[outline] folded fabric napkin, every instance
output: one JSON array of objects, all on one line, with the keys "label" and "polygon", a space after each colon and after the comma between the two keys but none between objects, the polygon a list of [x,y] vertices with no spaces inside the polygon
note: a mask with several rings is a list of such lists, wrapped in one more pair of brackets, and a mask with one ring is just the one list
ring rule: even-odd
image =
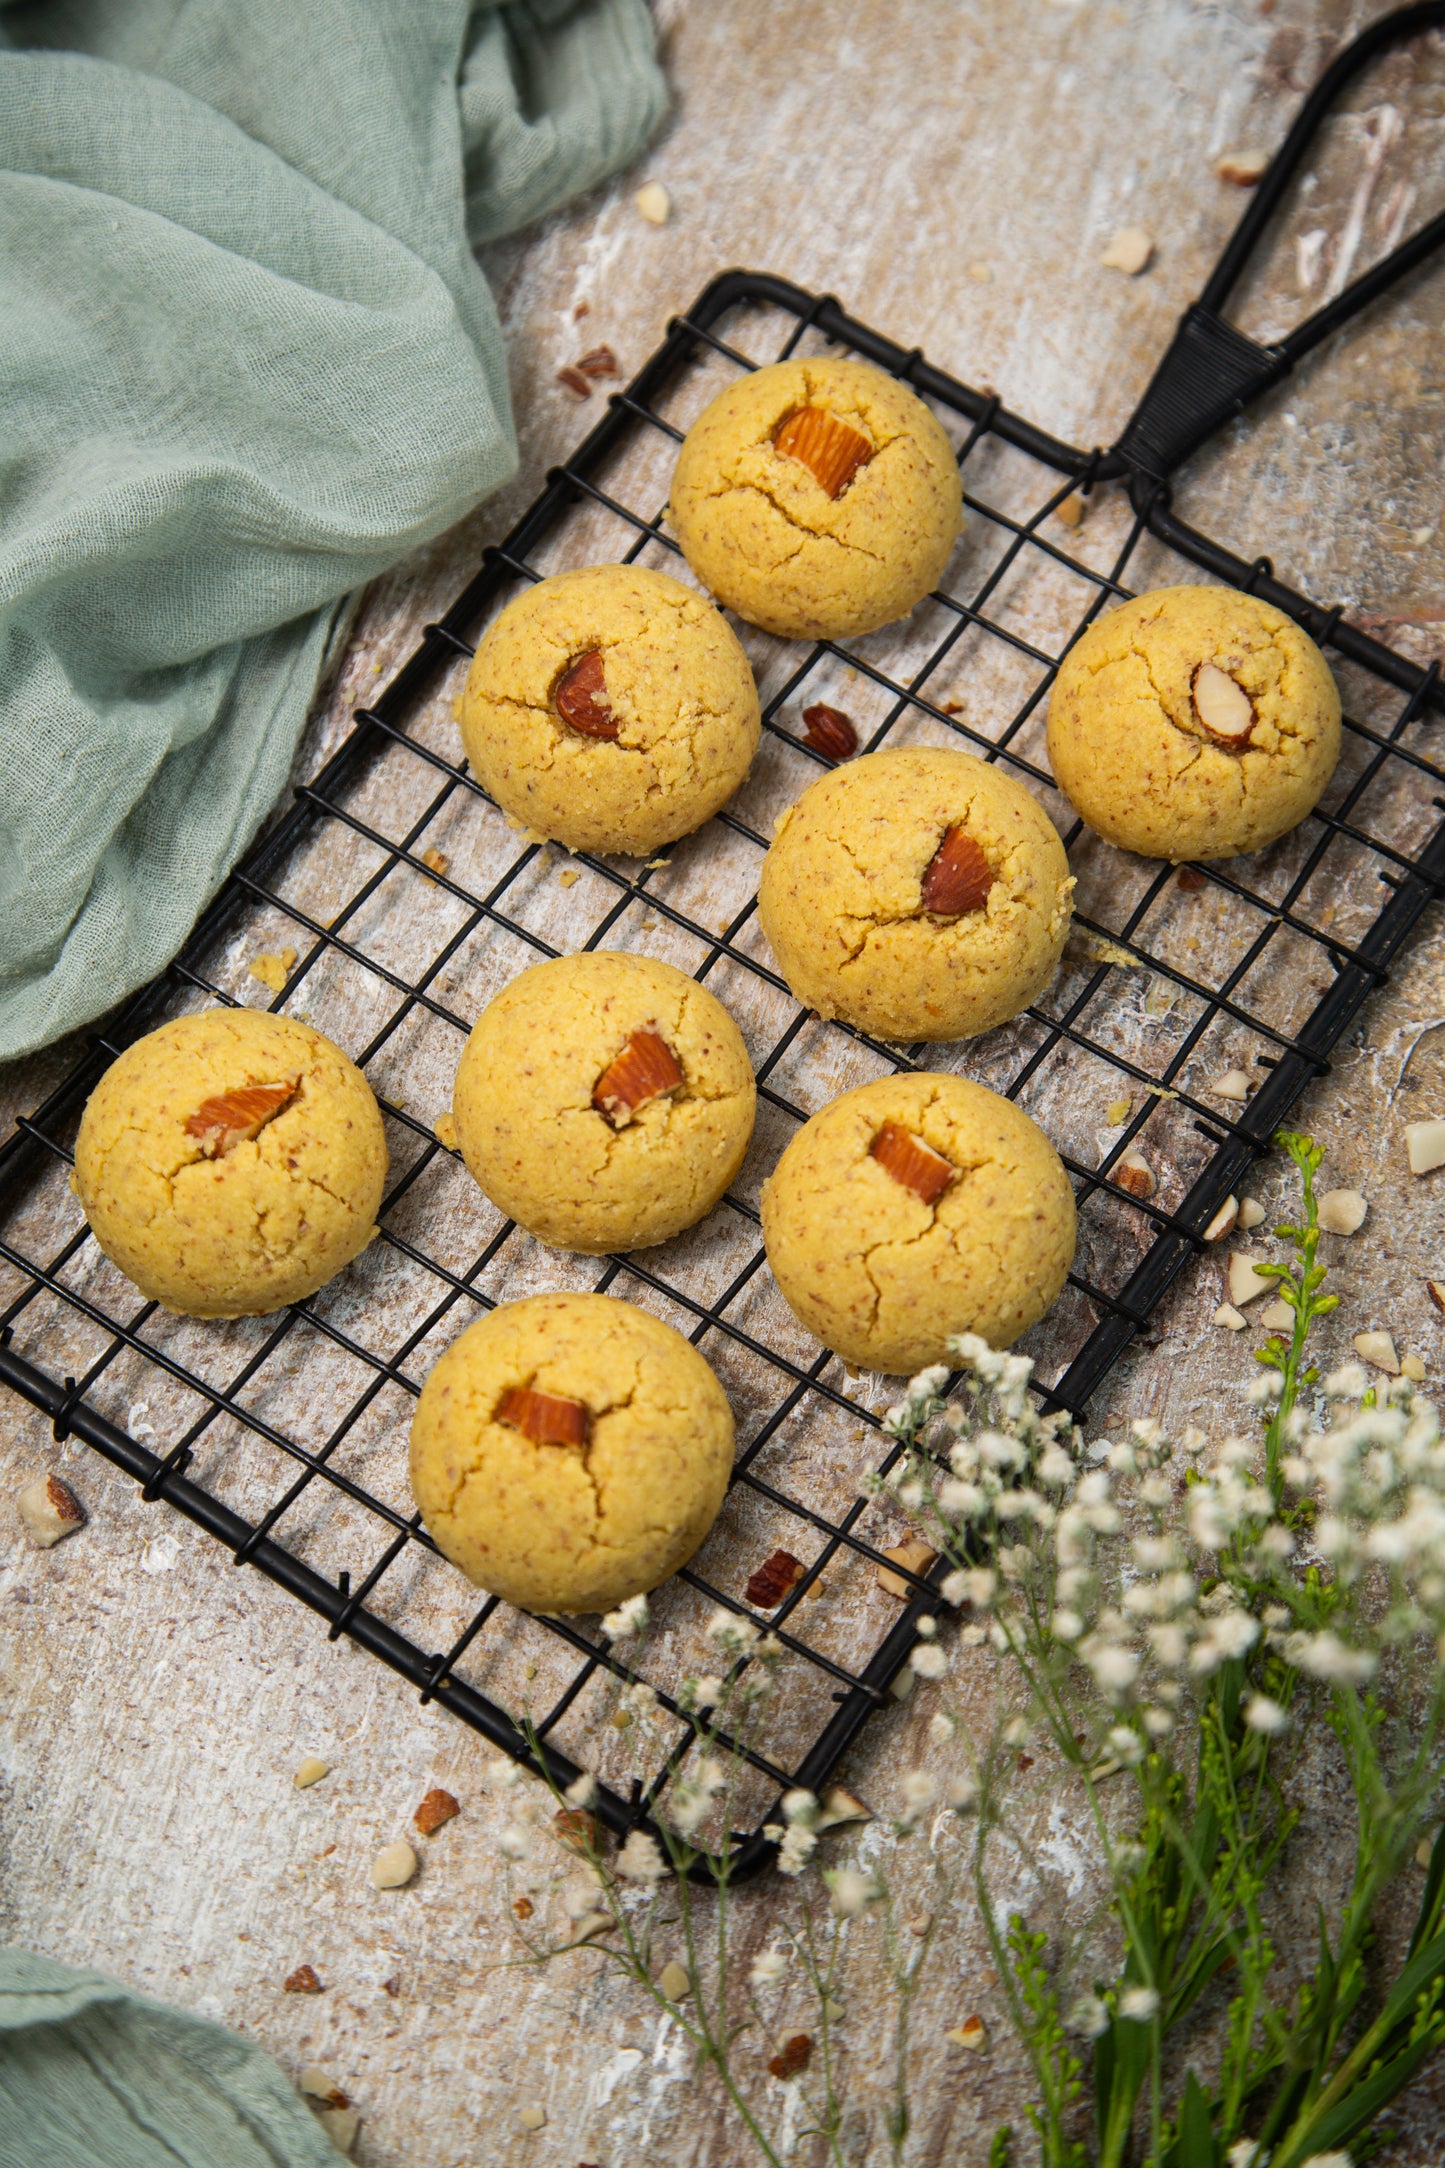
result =
[{"label": "folded fabric napkin", "polygon": [[648,137],[666,103],[645,0],[247,0],[0,0],[0,1059],[30,1050],[97,1015],[167,963],[281,789],[345,596],[508,479],[517,463],[497,315],[470,247],[530,221],[628,161]]}]

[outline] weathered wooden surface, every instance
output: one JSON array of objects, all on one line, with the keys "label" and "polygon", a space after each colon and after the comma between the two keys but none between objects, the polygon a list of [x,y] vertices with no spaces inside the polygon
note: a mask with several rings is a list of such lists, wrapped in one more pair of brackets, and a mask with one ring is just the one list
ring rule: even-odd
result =
[{"label": "weathered wooden surface", "polygon": [[[218,2017],[270,2045],[289,2070],[320,2061],[364,2110],[358,2159],[383,2167],[691,2161],[727,2168],[747,2157],[709,2085],[694,2086],[677,2032],[585,1954],[518,1971],[499,1838],[515,1807],[484,1788],[482,1743],[360,1654],[328,1647],[312,1618],[73,1444],[57,1449],[42,1422],[9,1397],[0,1412],[0,1495],[45,1467],[70,1477],[93,1516],[83,1534],[46,1554],[26,1548],[12,1517],[0,1556],[9,1724],[5,1935]],[[310,771],[344,731],[350,710],[398,660],[590,419],[553,380],[584,346],[607,339],[630,369],[712,273],[742,262],[836,293],[857,313],[1075,442],[1110,441],[1239,210],[1241,197],[1212,176],[1219,151],[1274,144],[1335,41],[1375,13],[1324,0],[1203,8],[1178,0],[1017,7],[1012,0],[820,0],[808,9],[673,0],[664,17],[678,111],[640,170],[559,220],[487,254],[509,331],[524,467],[510,491],[367,596],[344,668],[299,763]],[[1445,612],[1440,272],[1417,281],[1185,477],[1180,502],[1200,523],[1423,655],[1439,653]],[[1445,1109],[1439,1040],[1426,1042],[1401,1094],[1400,1067],[1421,1026],[1445,1015],[1436,921],[1304,1110],[1337,1182],[1365,1190],[1371,1218],[1342,1256],[1333,1342],[1381,1324],[1439,1375],[1441,1330],[1421,1281],[1445,1270],[1438,1186],[1404,1172],[1402,1121]],[[1301,307],[1300,258],[1320,295],[1348,252],[1362,266],[1394,223],[1436,210],[1445,194],[1445,45],[1431,40],[1378,72],[1334,136],[1243,314],[1249,329],[1276,331]],[[967,1892],[941,1898],[932,1862],[917,1844],[893,1866],[909,1908],[939,1910],[942,1935],[914,2016],[915,2159],[981,2162],[991,2127],[1026,2097],[1005,2036],[980,2060],[942,2038],[971,2009],[1002,2017]],[[1187,1279],[1099,1407],[1217,1426],[1248,1369],[1247,1345],[1209,1327],[1218,1282],[1201,1270]],[[842,2035],[861,2112],[849,2158],[884,2159],[876,2116],[886,2078],[875,1927],[862,1924]],[[925,1695],[874,1724],[847,1777],[884,1806],[903,1767],[934,1761]],[[426,1844],[423,1875],[405,1892],[374,1893],[366,1867],[434,1783],[458,1795],[464,1813]],[[1031,1814],[1041,1851],[1083,1908],[1090,1888],[1075,1803],[1044,1787]],[[1390,2160],[1422,2168],[1445,2153],[1445,2079],[1429,2073],[1411,2095]],[[1325,1893],[1344,1833],[1344,1800],[1324,1768],[1308,1843]],[[1128,223],[1157,237],[1155,264],[1134,282],[1097,268],[1099,250]],[[792,1897],[760,1884],[737,1907],[741,1946],[761,1947]],[[61,1049],[0,1080],[6,1110],[33,1103],[64,1063]],[[676,210],[660,231],[637,218],[630,195],[644,174],[664,180]],[[290,1772],[313,1750],[335,1764],[323,1785],[297,1793]],[[281,1979],[305,1960],[327,1985],[318,1998],[282,1994]],[[1387,107],[1401,138],[1374,170]],[[536,2102],[549,2120],[531,2135],[517,2111]],[[1283,1197],[1278,1168],[1258,1194]]]}]

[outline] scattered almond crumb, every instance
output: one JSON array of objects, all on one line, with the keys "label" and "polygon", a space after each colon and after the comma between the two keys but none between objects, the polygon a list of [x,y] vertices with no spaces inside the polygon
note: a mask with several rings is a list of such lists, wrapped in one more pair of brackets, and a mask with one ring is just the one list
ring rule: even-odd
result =
[{"label": "scattered almond crumb", "polygon": [[932,1916],[927,1912],[910,1917],[905,1923],[910,1933],[920,1939],[926,1935],[932,1923]]},{"label": "scattered almond crumb", "polygon": [[58,1476],[51,1474],[33,1479],[18,1492],[17,1503],[21,1519],[31,1540],[37,1547],[50,1548],[85,1524],[85,1513],[70,1487]]},{"label": "scattered almond crumb", "polygon": [[1215,1242],[1224,1238],[1231,1233],[1240,1217],[1240,1207],[1237,1198],[1232,1194],[1225,1199],[1202,1233],[1206,1242]]},{"label": "scattered almond crumb", "polygon": [[537,2104],[525,2104],[517,2110],[517,2121],[526,2131],[538,2131],[545,2127],[548,2119],[544,2108]]},{"label": "scattered almond crumb", "polygon": [[676,2002],[690,1992],[690,1977],[685,1967],[675,1959],[667,1961],[658,1977],[657,1984],[660,1991],[669,2001]]},{"label": "scattered almond crumb", "polygon": [[829,2023],[834,2024],[841,2022],[845,2015],[845,2009],[839,2002],[832,1998],[825,1998],[821,2005],[822,2013]]},{"label": "scattered almond crumb", "polygon": [[987,2046],[987,2030],[981,2018],[976,2014],[970,2016],[958,2027],[952,2029],[945,2035],[949,2041],[971,2051],[982,2052]]},{"label": "scattered almond crumb", "polygon": [[424,851],[421,855],[422,863],[438,876],[444,876],[448,872],[450,861],[448,854],[433,846]]},{"label": "scattered almond crumb", "polygon": [[1260,1323],[1271,1331],[1292,1331],[1294,1324],[1294,1313],[1287,1304],[1280,1300],[1276,1300],[1267,1306],[1260,1314]]},{"label": "scattered almond crumb", "polygon": [[423,1836],[429,1836],[460,1812],[459,1801],[445,1789],[433,1788],[424,1796],[413,1817],[415,1825]]},{"label": "scattered almond crumb", "polygon": [[307,1755],[302,1759],[293,1776],[293,1785],[299,1789],[308,1788],[318,1782],[330,1773],[331,1765],[317,1756]]},{"label": "scattered almond crumb", "polygon": [[1243,1307],[1264,1294],[1273,1292],[1277,1284],[1274,1276],[1262,1276],[1256,1268],[1268,1261],[1262,1257],[1255,1257],[1245,1252],[1234,1252],[1229,1255],[1227,1267],[1229,1300],[1237,1307]]},{"label": "scattered almond crumb", "polygon": [[405,1840],[399,1840],[383,1848],[372,1862],[369,1877],[372,1886],[379,1891],[403,1887],[411,1881],[417,1871],[419,1860],[412,1846]]},{"label": "scattered almond crumb", "polygon": [[671,862],[670,857],[661,857],[646,862],[645,870],[657,870],[667,867]]},{"label": "scattered almond crumb", "polygon": [[1204,875],[1191,866],[1185,866],[1179,869],[1177,876],[1177,885],[1180,890],[1187,892],[1197,892],[1203,890],[1206,884]]},{"label": "scattered almond crumb", "polygon": [[769,2059],[767,2067],[772,2076],[785,2082],[806,2068],[811,2057],[813,2042],[806,2032],[795,2031],[783,2035],[779,2041],[778,2052]]},{"label": "scattered almond crumb", "polygon": [[1232,1102],[1244,1102],[1249,1096],[1252,1080],[1240,1069],[1228,1070],[1209,1087],[1215,1096]]},{"label": "scattered almond crumb", "polygon": [[559,885],[565,888],[570,888],[578,883],[581,877],[580,869],[573,867],[565,867],[558,874]]},{"label": "scattered almond crumb", "polygon": [[1424,1283],[1429,1299],[1438,1312],[1445,1316],[1445,1282],[1427,1278]]},{"label": "scattered almond crumb", "polygon": [[[923,1577],[935,1563],[939,1555],[937,1550],[919,1539],[913,1539],[896,1546],[885,1548],[884,1555],[912,1574]],[[904,1600],[910,1599],[915,1592],[913,1585],[900,1574],[880,1565],[875,1569],[878,1586],[887,1593]]]},{"label": "scattered almond crumb", "polygon": [[575,1947],[584,1944],[596,1935],[615,1924],[611,1914],[600,1910],[584,1912],[572,1925],[572,1935],[569,1947]]},{"label": "scattered almond crumb", "polygon": [[1426,1367],[1422,1357],[1412,1353],[1403,1357],[1400,1364],[1401,1374],[1409,1378],[1416,1383],[1423,1383],[1426,1378]]},{"label": "scattered almond crumb", "polygon": [[589,299],[583,298],[576,303],[572,311],[573,321],[579,321],[590,314],[591,306]]},{"label": "scattered almond crumb", "polygon": [[819,1833],[841,1825],[871,1821],[874,1817],[872,1809],[845,1788],[834,1785],[822,1794],[819,1813],[813,1827]]},{"label": "scattered almond crumb", "polygon": [[1137,1198],[1146,1199],[1153,1195],[1157,1185],[1153,1169],[1137,1149],[1130,1148],[1117,1161],[1112,1171],[1114,1184]]},{"label": "scattered almond crumb", "polygon": [[1445,1120],[1433,1119],[1404,1125],[1410,1171],[1417,1176],[1433,1171],[1445,1163]]},{"label": "scattered almond crumb", "polygon": [[454,1115],[450,1112],[444,1112],[438,1119],[434,1127],[434,1134],[438,1143],[449,1152],[455,1152],[458,1148],[458,1135]]},{"label": "scattered almond crumb", "polygon": [[343,2156],[350,2154],[360,2130],[361,2120],[359,2112],[349,2104],[346,2108],[325,2107],[319,2110],[317,2117],[333,2147]]},{"label": "scattered almond crumb", "polygon": [[1073,491],[1066,496],[1055,509],[1055,515],[1063,525],[1071,529],[1078,529],[1084,521],[1086,507],[1085,500],[1081,492]]},{"label": "scattered almond crumb", "polygon": [[1216,163],[1215,170],[1220,181],[1242,187],[1254,186],[1260,180],[1269,163],[1269,155],[1262,150],[1248,149],[1224,154]]},{"label": "scattered almond crumb", "polygon": [[1118,1099],[1111,1102],[1105,1110],[1105,1122],[1107,1126],[1114,1127],[1120,1126],[1128,1119],[1131,1103],[1128,1099]]},{"label": "scattered almond crumb", "polygon": [[1231,1331],[1240,1331],[1248,1323],[1244,1313],[1230,1303],[1224,1303],[1217,1308],[1213,1316],[1213,1322]]},{"label": "scattered almond crumb", "polygon": [[1363,1361],[1391,1376],[1400,1374],[1401,1367],[1391,1335],[1386,1331],[1376,1330],[1359,1333],[1353,1337],[1352,1345]]},{"label": "scattered almond crumb", "polygon": [[297,960],[297,950],[286,946],[278,952],[258,954],[248,965],[248,975],[263,984],[274,993],[281,993]]},{"label": "scattered almond crumb", "polygon": [[532,1917],[534,1909],[531,1899],[524,1895],[520,1895],[512,1902],[512,1910],[518,1919],[524,1921]]},{"label": "scattered almond crumb", "polygon": [[956,716],[964,711],[964,703],[957,700],[948,700],[941,704],[943,713],[949,716]]},{"label": "scattered almond crumb", "polygon": [[579,369],[568,364],[556,372],[556,382],[580,400],[588,400],[591,395],[591,385],[587,376]]},{"label": "scattered almond crumb", "polygon": [[978,283],[990,283],[993,275],[991,268],[985,261],[975,261],[968,264],[966,268],[966,275],[972,280]]},{"label": "scattered almond crumb", "polygon": [[1241,1198],[1239,1209],[1239,1224],[1241,1232],[1247,1232],[1264,1223],[1267,1216],[1265,1209],[1257,1200],[1249,1197]]},{"label": "scattered almond crumb", "polygon": [[1318,1200],[1318,1218],[1320,1227],[1325,1231],[1342,1236],[1352,1236],[1363,1223],[1368,1209],[1366,1201],[1360,1192],[1346,1189],[1326,1191]]},{"label": "scattered almond crumb", "polygon": [[313,1994],[323,1992],[323,1985],[310,1963],[303,1963],[283,1980],[283,1992],[290,1994]]},{"label": "scattered almond crumb", "polygon": [[1152,236],[1142,227],[1127,227],[1116,234],[1099,258],[1100,267],[1114,269],[1130,277],[1139,275],[1147,268],[1153,257],[1155,246]]},{"label": "scattered almond crumb", "polygon": [[660,182],[650,181],[637,191],[634,198],[635,207],[644,220],[655,226],[661,226],[667,223],[671,212],[671,201],[668,191]]},{"label": "scattered almond crumb", "polygon": [[621,375],[620,367],[615,353],[609,345],[602,344],[581,355],[574,366],[582,375],[592,380],[603,380]]},{"label": "scattered almond crumb", "polygon": [[309,2098],[335,2108],[346,2108],[351,2105],[348,2094],[317,2064],[308,2064],[300,2071],[299,2089]]},{"label": "scattered almond crumb", "polygon": [[1084,939],[1084,951],[1090,961],[1127,968],[1143,968],[1142,959],[1126,948],[1111,940],[1103,937],[1094,936]]}]

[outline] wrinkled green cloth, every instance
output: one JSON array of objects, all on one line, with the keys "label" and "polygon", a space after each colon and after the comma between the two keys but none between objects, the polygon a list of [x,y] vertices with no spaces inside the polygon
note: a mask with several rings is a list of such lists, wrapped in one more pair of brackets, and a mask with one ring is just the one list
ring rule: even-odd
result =
[{"label": "wrinkled green cloth", "polygon": [[165,965],[281,790],[345,596],[510,477],[516,457],[497,314],[470,247],[533,220],[636,155],[666,103],[644,0],[173,0],[0,0],[0,1058],[30,1050],[100,1013]]},{"label": "wrinkled green cloth", "polygon": [[0,2168],[338,2168],[339,2156],[317,2119],[269,2055],[216,2024],[145,2000],[100,1974],[76,1971],[29,1952],[0,1949]]}]

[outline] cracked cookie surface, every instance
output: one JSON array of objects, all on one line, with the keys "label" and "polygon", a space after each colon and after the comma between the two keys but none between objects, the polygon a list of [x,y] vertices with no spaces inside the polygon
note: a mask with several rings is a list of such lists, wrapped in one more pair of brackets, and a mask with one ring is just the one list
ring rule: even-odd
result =
[{"label": "cracked cookie surface", "polygon": [[[550,960],[526,969],[489,1003],[468,1039],[458,1070],[452,1103],[458,1142],[467,1166],[489,1199],[539,1239],[561,1249],[595,1254],[662,1243],[703,1217],[720,1199],[744,1158],[752,1132],[756,1097],[753,1073],[740,1033],[726,1009],[696,981],[669,964],[632,954],[602,951]],[[593,1100],[600,1084],[638,1033],[660,1038],[682,1072],[682,1083],[629,1111],[614,1104],[610,1115]]]},{"label": "cracked cookie surface", "polygon": [[[1062,844],[1045,811],[1025,788],[987,763],[950,749],[907,748],[864,756],[817,779],[779,819],[758,888],[760,922],[794,997],[826,1018],[840,1018],[883,1039],[939,1041],[974,1035],[1017,1015],[1052,979],[1069,929],[1073,883]],[[949,831],[957,829],[978,846],[992,879],[981,906],[953,915],[924,908],[925,878]]]},{"label": "cracked cookie surface", "polygon": [[[962,523],[961,483],[955,456],[940,422],[913,391],[868,363],[843,359],[809,358],[767,365],[734,382],[709,405],[689,430],[679,455],[670,494],[670,521],[692,570],[721,601],[764,630],[789,638],[834,638],[865,633],[904,616],[939,582]],[[812,410],[866,439],[870,453],[835,496],[805,461],[780,450],[775,440],[791,415]]]},{"label": "cracked cookie surface", "polygon": [[[886,1078],[844,1093],[810,1119],[791,1142],[762,1193],[762,1223],[768,1262],[797,1321],[845,1360],[861,1368],[906,1375],[946,1358],[950,1335],[976,1331],[994,1347],[1004,1348],[1044,1314],[1063,1286],[1076,1246],[1073,1190],[1058,1155],[1039,1127],[1011,1101],[971,1080],[939,1073]],[[929,1203],[881,1164],[872,1147],[887,1124],[895,1124],[957,1171],[936,1202]]]},{"label": "cracked cookie surface", "polygon": [[[470,1326],[439,1359],[426,1380],[413,1420],[409,1461],[413,1491],[426,1526],[443,1553],[479,1586],[527,1610],[566,1615],[602,1610],[654,1587],[685,1563],[706,1536],[722,1503],[733,1462],[734,1428],[728,1399],[706,1360],[676,1330],[633,1305],[607,1295],[557,1293],[506,1304]],[[586,1413],[582,1443],[537,1443],[496,1413],[508,1394],[529,1391],[581,1404]]]},{"label": "cracked cookie surface", "polygon": [[[1105,614],[1084,633],[1062,663],[1048,706],[1048,750],[1056,779],[1084,820],[1108,840],[1145,856],[1174,860],[1215,858],[1263,849],[1304,820],[1328,784],[1339,758],[1341,709],[1338,691],[1321,650],[1289,616],[1257,599],[1229,588],[1195,585],[1149,591]],[[1254,720],[1236,744],[1217,743],[1199,716],[1194,694],[1196,674],[1209,664],[1248,697]]]},{"label": "cracked cookie surface", "polygon": [[[262,1011],[216,1009],[172,1020],[127,1048],[105,1073],[87,1103],[77,1136],[74,1185],[102,1251],[150,1298],[183,1314],[214,1318],[264,1313],[306,1298],[339,1272],[372,1238],[388,1164],[380,1110],[363,1075],[334,1043],[298,1019]],[[226,1108],[238,1109],[235,1126],[226,1127]],[[295,1086],[269,1095],[257,1087]]]},{"label": "cracked cookie surface", "polygon": [[[479,780],[507,815],[572,849],[640,856],[690,833],[718,811],[746,776],[760,733],[759,703],[752,673],[737,637],[708,599],[664,575],[636,566],[611,563],[545,578],[510,603],[483,635],[469,670],[459,718],[467,755]],[[562,696],[585,727],[569,724],[556,699],[569,670],[586,657],[598,656],[602,688],[582,707]]]}]

